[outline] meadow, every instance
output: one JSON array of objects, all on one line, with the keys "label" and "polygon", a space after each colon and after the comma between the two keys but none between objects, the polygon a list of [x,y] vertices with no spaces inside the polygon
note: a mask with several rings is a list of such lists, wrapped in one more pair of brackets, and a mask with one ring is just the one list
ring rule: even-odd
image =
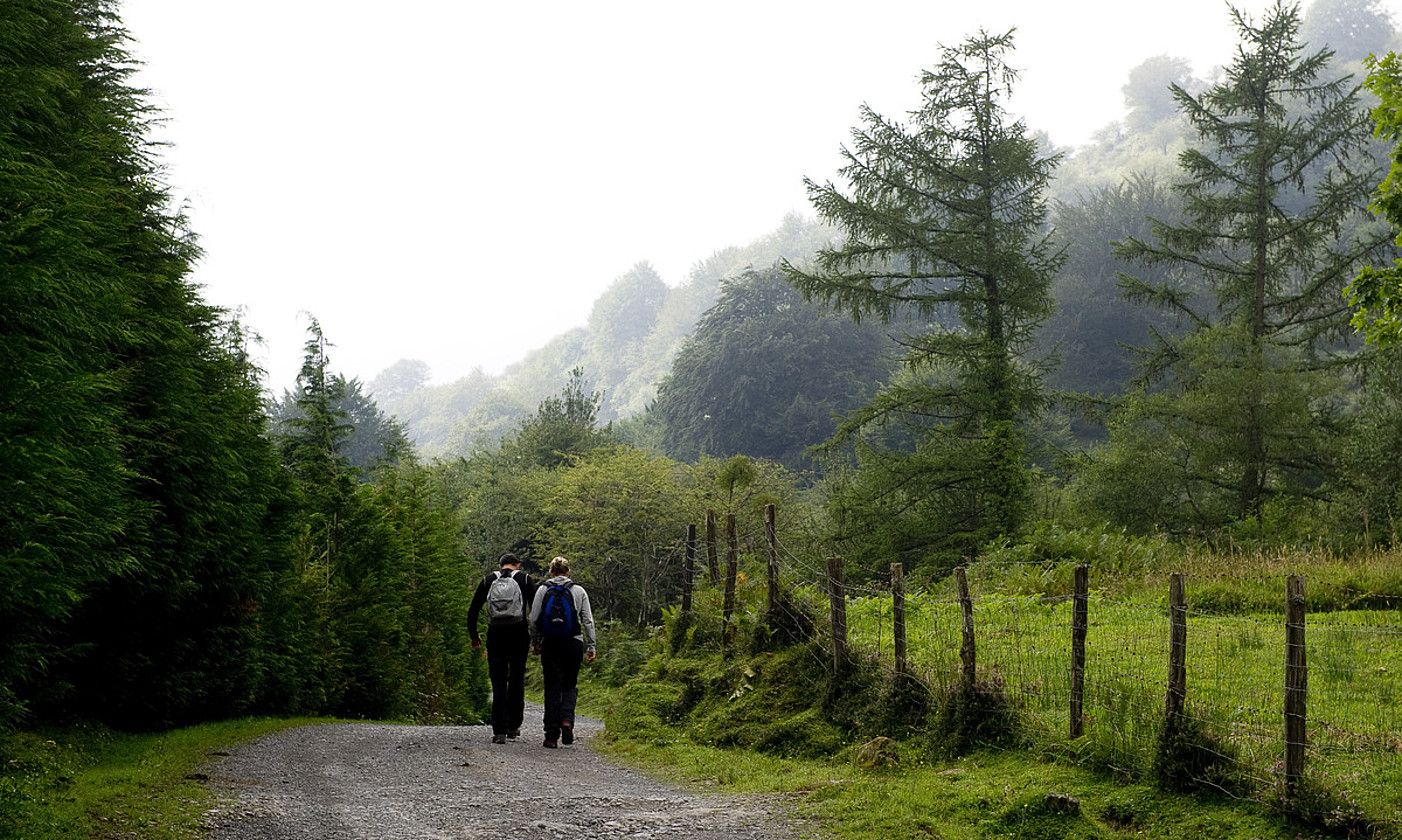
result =
[{"label": "meadow", "polygon": [[[1302,574],[1307,591],[1306,660],[1309,668],[1307,786],[1342,823],[1358,817],[1395,827],[1402,824],[1402,643],[1401,559],[1395,552],[1352,561],[1323,554],[1244,558],[1208,554],[1176,556],[1171,568],[1184,570],[1188,602],[1187,709],[1213,766],[1199,781],[1233,795],[1271,802],[1280,797],[1285,666],[1284,590],[1286,573]],[[1168,565],[1092,564],[1086,648],[1084,735],[1073,742],[1068,736],[1071,692],[1071,563],[1021,562],[983,565],[970,575],[980,677],[1000,685],[1017,710],[1028,743],[1081,762],[1140,778],[1151,772],[1163,719],[1169,655]],[[905,599],[909,656],[913,673],[942,695],[958,683],[960,671],[961,610],[950,585],[942,583]],[[849,640],[854,650],[894,666],[891,596],[869,587],[848,604]]]}]

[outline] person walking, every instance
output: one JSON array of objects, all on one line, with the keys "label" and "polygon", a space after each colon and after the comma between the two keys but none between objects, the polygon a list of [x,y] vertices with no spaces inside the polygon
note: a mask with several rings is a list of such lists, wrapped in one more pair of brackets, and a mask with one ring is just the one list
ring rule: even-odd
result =
[{"label": "person walking", "polygon": [[596,656],[595,627],[588,595],[584,588],[570,579],[570,563],[565,557],[554,557],[549,568],[550,577],[541,583],[529,613],[529,624],[534,651],[540,655],[544,687],[544,747],[555,749],[561,743],[572,744],[577,692],[577,678],[583,661],[593,662]]},{"label": "person walking", "polygon": [[478,585],[470,605],[468,617],[472,649],[481,649],[478,622],[485,604],[487,615],[487,657],[492,693],[492,710],[493,744],[505,744],[507,739],[519,737],[524,713],[524,683],[530,640],[527,618],[537,588],[528,574],[521,570],[521,562],[512,552],[501,555],[499,571],[488,574]]}]

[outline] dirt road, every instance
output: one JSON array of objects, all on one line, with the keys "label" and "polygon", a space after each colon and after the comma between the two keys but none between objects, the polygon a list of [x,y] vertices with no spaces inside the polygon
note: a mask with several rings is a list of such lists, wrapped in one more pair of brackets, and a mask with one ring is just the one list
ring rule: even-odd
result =
[{"label": "dirt road", "polygon": [[641,840],[792,840],[799,837],[777,801],[754,798],[741,799],[686,792],[613,765],[589,748],[589,741],[601,728],[597,721],[580,719],[576,744],[551,751],[541,746],[540,707],[529,708],[521,740],[493,746],[488,727],[424,727],[371,724],[340,724],[289,729],[242,746],[207,769],[211,785],[227,800],[207,816],[211,840],[443,840],[465,838],[637,838]]}]

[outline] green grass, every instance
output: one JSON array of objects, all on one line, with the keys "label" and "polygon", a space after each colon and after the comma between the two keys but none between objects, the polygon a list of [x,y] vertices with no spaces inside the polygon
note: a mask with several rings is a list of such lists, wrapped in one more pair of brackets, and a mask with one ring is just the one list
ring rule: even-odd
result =
[{"label": "green grass", "polygon": [[[638,693],[646,684],[641,681],[611,696],[599,688],[594,693],[610,727],[597,743],[605,754],[699,790],[789,795],[799,814],[816,821],[826,833],[837,837],[946,838],[1111,838],[1130,834],[1163,838],[1296,838],[1313,836],[1283,822],[1260,806],[1237,801],[1166,794],[1142,783],[1129,783],[1092,770],[1044,761],[1023,751],[980,752],[955,760],[939,759],[917,741],[899,744],[897,767],[884,770],[860,770],[852,761],[850,748],[825,758],[787,758],[743,748],[722,748],[695,742],[683,729],[663,726],[647,712],[648,701]],[[1079,800],[1079,814],[1059,814],[1045,804],[1049,793],[1065,794]],[[650,693],[658,691],[658,682],[648,679]]]},{"label": "green grass", "polygon": [[202,816],[215,802],[214,795],[196,776],[199,767],[209,761],[213,752],[281,729],[320,721],[305,719],[249,719],[199,725],[158,734],[128,734],[92,727],[14,734],[0,738],[0,836],[32,840],[79,840],[83,838],[141,838],[145,840],[180,840],[202,837]]},{"label": "green grass", "polygon": [[[604,681],[581,686],[581,695],[610,725],[605,750],[701,787],[794,793],[814,816],[842,836],[1108,836],[1112,834],[1291,837],[1317,830],[1352,836],[1402,836],[1402,551],[1343,557],[1324,551],[1255,555],[1214,553],[1142,538],[1068,532],[1042,535],[1045,546],[1010,546],[1001,561],[977,563],[971,571],[980,675],[1003,691],[1017,713],[1016,748],[954,762],[924,748],[946,716],[934,712],[904,730],[892,717],[879,675],[892,659],[890,597],[880,592],[848,600],[849,639],[869,686],[855,691],[847,709],[833,709],[801,659],[773,674],[774,653],[743,653],[729,666],[713,656],[719,629],[715,592],[698,592],[697,639],[677,655],[667,652],[670,626],[651,639],[651,658],[639,679],[617,691]],[[1167,580],[1170,570],[1186,573],[1188,601],[1188,708],[1193,739],[1225,754],[1194,772],[1233,791],[1207,798],[1162,792],[1153,785],[1167,674]],[[1310,741],[1303,792],[1287,810],[1299,818],[1288,825],[1280,815],[1284,657],[1284,578],[1299,573],[1306,579]],[[907,605],[908,642],[913,666],[940,698],[951,695],[959,674],[960,616],[951,581],[910,581]],[[1068,736],[1071,579],[1075,563],[1089,560],[1092,568],[1086,684],[1086,734],[1072,743]],[[879,733],[903,738],[901,768],[887,772],[860,771],[849,761],[854,745]],[[748,639],[764,598],[757,584],[740,588],[740,639]],[[1082,799],[1081,813],[1074,817],[1046,808],[1045,797],[1053,789]],[[815,616],[826,616],[826,597],[802,585],[790,594]],[[883,584],[857,578],[855,590],[869,592]]]},{"label": "green grass", "polygon": [[[1035,742],[1087,761],[1144,776],[1150,767],[1162,716],[1167,673],[1168,620],[1164,596],[1136,584],[1092,592],[1088,610],[1085,737],[1073,745],[1066,739],[1069,699],[1070,603],[1056,596],[985,594],[992,586],[988,580],[974,590],[979,672],[998,677],[1021,711]],[[1376,820],[1396,825],[1402,812],[1402,612],[1394,608],[1311,613],[1307,619],[1307,660],[1310,668],[1308,773],[1319,785]],[[1264,612],[1200,611],[1194,579],[1188,576],[1188,710],[1227,751],[1243,792],[1267,802],[1277,795],[1278,766],[1282,753],[1284,658],[1283,616]],[[946,593],[909,596],[907,616],[909,653],[917,671],[936,686],[949,687],[959,674],[960,607]],[[890,599],[873,595],[848,603],[849,637],[855,650],[892,657]],[[1234,583],[1220,584],[1217,590],[1244,591],[1237,583],[1264,590],[1266,585],[1244,575]]]}]

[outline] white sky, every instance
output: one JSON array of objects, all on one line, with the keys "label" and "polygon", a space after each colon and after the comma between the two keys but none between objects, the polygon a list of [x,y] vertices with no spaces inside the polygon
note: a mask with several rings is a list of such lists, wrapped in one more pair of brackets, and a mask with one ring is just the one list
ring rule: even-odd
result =
[{"label": "white sky", "polygon": [[[809,214],[801,178],[830,179],[861,102],[891,115],[918,104],[917,73],[935,62],[937,43],[955,43],[980,26],[995,31],[1017,25],[1022,85],[1013,107],[1060,144],[1077,144],[1123,113],[1121,89],[1132,66],[1163,52],[1189,58],[1200,76],[1229,60],[1236,39],[1221,0],[1048,2],[1018,0],[865,2],[634,2],[267,0],[125,0],[124,19],[145,68],[138,77],[164,111],[168,178],[206,252],[194,275],[213,304],[244,310],[246,322],[267,341],[259,356],[275,392],[293,383],[309,311],[323,321],[337,370],[367,380],[401,357],[426,359],[436,382],[452,381],[478,365],[494,372],[586,318],[594,297],[638,260],[648,260],[675,286],[700,258],[768,232],[791,210]],[[1259,12],[1267,0],[1244,0],[1243,8]],[[1388,0],[1396,19],[1402,0]]]}]

